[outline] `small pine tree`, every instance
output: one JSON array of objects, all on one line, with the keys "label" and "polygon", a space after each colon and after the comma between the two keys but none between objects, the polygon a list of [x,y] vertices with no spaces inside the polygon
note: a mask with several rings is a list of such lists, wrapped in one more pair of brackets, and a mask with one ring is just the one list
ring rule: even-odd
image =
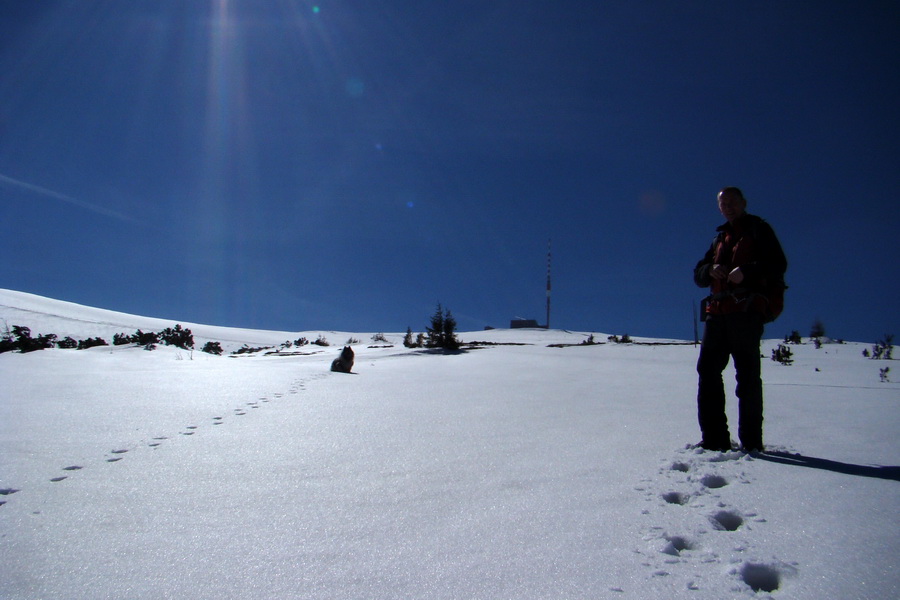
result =
[{"label": "small pine tree", "polygon": [[877,359],[892,360],[893,344],[892,345],[893,334],[886,334],[883,339],[876,343],[873,347],[872,358]]},{"label": "small pine tree", "polygon": [[444,317],[444,313],[441,305],[439,302],[435,312],[432,316],[430,322],[430,326],[426,328],[428,338],[427,347],[443,347]]},{"label": "small pine tree", "polygon": [[820,338],[825,336],[825,329],[824,325],[819,318],[815,319],[810,331],[810,338]]},{"label": "small pine tree", "polygon": [[412,331],[410,327],[408,327],[407,331],[404,337],[403,344],[405,347],[410,348],[414,347],[415,344],[413,340],[413,335]]},{"label": "small pine tree", "polygon": [[787,343],[795,344],[799,345],[803,342],[798,330],[793,330],[790,335],[784,337],[784,342]]},{"label": "small pine tree", "polygon": [[445,313],[443,321],[443,346],[445,349],[454,351],[460,349],[460,343],[455,334],[457,323],[449,309]]}]

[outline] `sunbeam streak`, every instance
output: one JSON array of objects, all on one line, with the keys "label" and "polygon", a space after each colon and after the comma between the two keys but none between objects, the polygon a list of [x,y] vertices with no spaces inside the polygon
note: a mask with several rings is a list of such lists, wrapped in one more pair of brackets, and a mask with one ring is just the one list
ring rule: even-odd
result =
[{"label": "sunbeam streak", "polygon": [[136,222],[133,218],[116,211],[103,207],[45,188],[19,180],[0,174],[0,183],[30,192],[42,196],[55,199],[94,213],[128,222]]}]

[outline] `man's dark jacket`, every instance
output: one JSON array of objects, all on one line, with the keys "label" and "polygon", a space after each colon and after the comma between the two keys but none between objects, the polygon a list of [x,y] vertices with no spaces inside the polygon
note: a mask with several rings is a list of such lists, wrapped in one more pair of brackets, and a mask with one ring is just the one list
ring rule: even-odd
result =
[{"label": "man's dark jacket", "polygon": [[[787,268],[787,261],[781,246],[772,228],[766,221],[754,215],[745,214],[732,223],[726,223],[717,228],[717,234],[705,256],[694,267],[694,282],[701,287],[710,287],[711,295],[705,309],[708,315],[720,315],[741,312],[755,312],[767,316],[771,311],[770,305],[771,289],[780,285],[783,291],[784,274]],[[713,264],[720,264],[729,272],[739,267],[745,279],[739,284],[732,284],[725,279],[717,280],[710,277],[710,270]]]}]

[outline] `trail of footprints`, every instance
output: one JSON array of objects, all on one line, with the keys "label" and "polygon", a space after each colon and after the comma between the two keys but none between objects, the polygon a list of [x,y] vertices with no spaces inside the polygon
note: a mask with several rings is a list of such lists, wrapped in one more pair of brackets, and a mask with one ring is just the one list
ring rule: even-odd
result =
[{"label": "trail of footprints", "polygon": [[[243,416],[247,414],[248,410],[260,408],[264,404],[284,398],[285,393],[274,393],[270,396],[262,396],[256,401],[247,402],[245,406],[234,409],[233,416]],[[58,475],[49,479],[53,484],[67,480],[70,474],[85,468],[81,465],[70,465],[60,469],[67,474]],[[138,447],[111,450],[104,460],[108,463],[115,463],[122,460],[125,454]],[[141,445],[153,449],[157,448],[167,441],[172,440],[170,436],[160,435]],[[12,488],[0,488],[0,506],[6,505],[8,497],[23,490]],[[305,389],[305,380],[295,380],[288,391],[288,395],[296,395]],[[199,425],[192,424],[185,427],[177,434],[181,436],[193,436],[200,429]],[[213,416],[210,422],[213,427],[224,424],[225,420],[224,416]],[[316,375],[308,379],[319,379],[325,375]]]},{"label": "trail of footprints", "polygon": [[644,480],[635,490],[644,493],[646,503],[652,507],[643,509],[641,514],[655,518],[655,524],[646,527],[644,537],[647,547],[635,551],[642,559],[652,578],[671,577],[676,587],[679,583],[690,590],[719,587],[720,582],[708,581],[710,566],[721,565],[722,569],[734,582],[733,592],[769,593],[781,589],[786,578],[797,576],[796,563],[787,563],[776,558],[757,558],[765,552],[751,541],[757,537],[749,534],[757,527],[764,527],[767,519],[753,511],[740,511],[723,499],[730,485],[753,483],[742,467],[751,465],[754,457],[742,452],[710,452],[688,447],[678,453],[676,460],[666,460],[659,472],[662,477]]}]

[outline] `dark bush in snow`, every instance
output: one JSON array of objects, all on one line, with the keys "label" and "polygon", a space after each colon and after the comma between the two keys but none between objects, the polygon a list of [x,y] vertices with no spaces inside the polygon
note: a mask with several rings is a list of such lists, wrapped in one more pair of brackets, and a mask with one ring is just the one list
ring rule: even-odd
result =
[{"label": "dark bush in snow", "polygon": [[172,345],[187,350],[195,347],[191,330],[182,328],[180,324],[176,324],[174,328],[165,328],[159,335],[159,340],[167,345]]},{"label": "dark bush in snow", "polygon": [[776,348],[772,350],[772,354],[771,359],[774,361],[786,366],[792,364],[793,360],[792,356],[792,352],[788,346],[781,344],[779,344]]},{"label": "dark bush in snow", "polygon": [[78,342],[74,339],[68,336],[65,338],[57,342],[57,347],[61,349],[73,349],[78,347]]},{"label": "dark bush in snow", "polygon": [[205,345],[203,346],[202,351],[203,352],[211,354],[218,356],[224,352],[219,341],[207,341]]},{"label": "dark bush in snow", "polygon": [[36,338],[32,338],[30,328],[22,326],[13,326],[12,331],[12,335],[16,338],[12,342],[12,348],[24,353],[51,348],[52,348],[57,336],[54,334],[40,335]]},{"label": "dark bush in snow", "polygon": [[110,345],[103,339],[99,337],[94,338],[88,338],[84,340],[79,341],[77,348],[80,350],[89,348],[93,347],[104,346]]},{"label": "dark bush in snow", "polygon": [[146,333],[139,329],[135,333],[131,338],[132,343],[144,346],[154,345],[159,341],[158,336],[155,332],[146,332]]}]

